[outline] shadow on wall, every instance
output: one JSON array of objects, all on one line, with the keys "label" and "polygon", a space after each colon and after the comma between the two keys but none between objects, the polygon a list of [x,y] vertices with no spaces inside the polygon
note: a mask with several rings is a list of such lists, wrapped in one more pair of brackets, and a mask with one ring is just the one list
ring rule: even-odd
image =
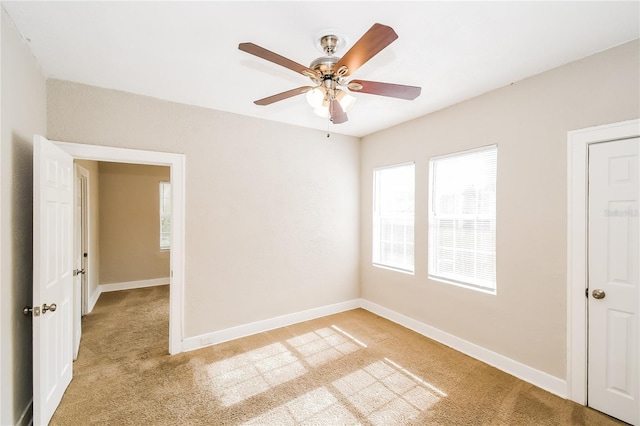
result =
[{"label": "shadow on wall", "polygon": [[[9,292],[11,299],[7,305],[11,311],[8,317],[11,343],[7,346],[11,349],[12,364],[11,375],[12,388],[14,395],[13,404],[19,404],[23,399],[15,396],[21,395],[31,399],[33,387],[32,339],[33,333],[33,321],[31,316],[22,314],[23,307],[32,305],[33,301],[33,142],[20,137],[16,133],[12,133],[11,144],[12,162],[11,169],[13,173],[10,179],[11,190],[10,211],[8,221],[11,225],[11,234],[9,252],[11,258]],[[14,412],[20,412],[24,407],[15,405]],[[7,343],[3,335],[3,343]]]}]

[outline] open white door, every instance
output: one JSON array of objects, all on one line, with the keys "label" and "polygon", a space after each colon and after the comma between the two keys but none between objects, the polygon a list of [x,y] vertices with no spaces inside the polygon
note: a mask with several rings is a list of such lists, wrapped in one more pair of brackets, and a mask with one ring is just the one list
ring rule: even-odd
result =
[{"label": "open white door", "polygon": [[73,208],[73,161],[72,157],[44,138],[36,135],[34,139],[34,178],[33,185],[34,199],[33,212],[34,218],[33,231],[33,420],[35,425],[43,425],[49,422],[72,378],[73,341],[72,304],[73,278],[72,274]]},{"label": "open white door", "polygon": [[73,359],[76,360],[78,356],[81,337],[82,332],[81,327],[81,321],[83,313],[84,296],[86,292],[83,288],[86,284],[86,203],[86,177],[88,173],[85,169],[75,163],[74,168],[74,215],[73,219],[74,225],[74,265],[76,269],[73,270],[74,283],[73,306],[74,307],[73,318],[74,344],[73,342]]},{"label": "open white door", "polygon": [[639,321],[640,297],[640,228],[639,224],[640,178],[640,138],[624,140],[589,145],[589,189],[588,268],[589,274],[588,305],[588,406],[635,425],[640,425],[640,336]]}]

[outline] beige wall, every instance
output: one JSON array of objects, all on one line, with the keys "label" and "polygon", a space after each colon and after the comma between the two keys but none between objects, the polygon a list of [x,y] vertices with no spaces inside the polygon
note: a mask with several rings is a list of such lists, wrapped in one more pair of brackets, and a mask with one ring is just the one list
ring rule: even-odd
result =
[{"label": "beige wall", "polygon": [[88,194],[88,229],[89,239],[87,253],[88,253],[87,270],[88,292],[90,298],[98,289],[100,273],[100,238],[99,201],[99,172],[98,167],[99,163],[97,161],[79,160],[75,160],[77,164],[87,170],[89,175]]},{"label": "beige wall", "polygon": [[[565,380],[566,346],[566,279],[567,131],[640,117],[639,92],[639,44],[638,40],[525,80],[446,109],[364,138],[361,153],[361,297]],[[427,253],[428,163],[430,157],[490,144],[498,144],[497,211],[497,296],[490,295],[433,281],[427,279]],[[372,267],[371,260],[372,169],[381,165],[416,161],[416,255],[415,276]]]},{"label": "beige wall", "polygon": [[25,417],[21,417],[30,404],[32,396],[32,319],[22,314],[22,307],[32,305],[32,181],[33,134],[45,135],[46,126],[46,93],[45,76],[33,58],[26,44],[17,31],[3,8],[1,14],[1,133],[0,156],[2,175],[0,190],[0,272],[0,384],[0,424],[7,425],[22,421],[30,421],[31,413],[27,412]]},{"label": "beige wall", "polygon": [[48,80],[48,137],[55,140],[169,152],[184,153],[186,161],[186,275],[184,287],[184,337],[190,337],[251,322],[353,299],[359,296],[359,227],[359,139],[335,134],[327,140],[325,132],[313,130],[63,81]]},{"label": "beige wall", "polygon": [[170,181],[170,167],[100,162],[99,167],[100,241],[100,284],[118,283],[159,278],[168,278],[170,269],[170,252],[159,248],[159,182]]}]

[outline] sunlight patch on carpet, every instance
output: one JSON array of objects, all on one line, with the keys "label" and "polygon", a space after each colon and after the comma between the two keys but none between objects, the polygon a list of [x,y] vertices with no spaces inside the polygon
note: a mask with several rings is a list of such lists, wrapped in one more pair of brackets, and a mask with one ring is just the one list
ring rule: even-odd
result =
[{"label": "sunlight patch on carpet", "polygon": [[366,347],[366,345],[335,325],[318,329],[289,339],[285,342],[279,342],[243,353],[207,366],[207,371],[211,381],[211,388],[223,406],[228,407],[268,391],[273,388],[300,377],[308,372],[307,366],[315,368]]},{"label": "sunlight patch on carpet", "polygon": [[354,337],[350,334],[335,325],[330,326],[336,330],[340,333],[347,337],[360,346],[367,349],[367,345],[362,342]]},{"label": "sunlight patch on carpet", "polygon": [[352,353],[367,346],[362,343],[345,332],[334,326],[331,328],[322,328],[287,340],[287,343],[299,353],[304,361],[314,368],[335,360],[340,358],[345,355]]},{"label": "sunlight patch on carpet", "polygon": [[399,424],[416,418],[421,413],[439,401],[443,397],[447,394],[443,392],[389,359],[385,358],[352,373],[333,382],[332,386],[349,401],[351,405],[375,425]]},{"label": "sunlight patch on carpet", "polygon": [[384,358],[385,361],[404,373],[419,383],[428,388],[433,392],[441,396],[442,397],[446,397],[447,395],[446,393],[427,382],[394,362],[388,358]]},{"label": "sunlight patch on carpet", "polygon": [[304,394],[257,417],[243,424],[246,425],[255,425],[276,424],[280,425],[313,424],[329,424],[333,425],[344,424],[358,424],[357,420],[349,410],[325,387],[320,387]]},{"label": "sunlight patch on carpet", "polygon": [[291,353],[282,343],[275,343],[208,365],[207,371],[211,379],[210,383],[214,393],[220,400],[223,406],[231,406],[305,374],[307,370],[296,356]]}]

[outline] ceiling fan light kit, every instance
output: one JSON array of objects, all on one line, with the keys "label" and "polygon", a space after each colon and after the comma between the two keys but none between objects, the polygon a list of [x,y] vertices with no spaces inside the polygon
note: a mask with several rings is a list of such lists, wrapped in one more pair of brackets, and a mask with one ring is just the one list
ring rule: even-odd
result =
[{"label": "ceiling fan light kit", "polygon": [[[322,86],[318,86],[308,91],[306,96],[308,104],[314,109],[314,113],[319,116],[325,118],[329,117],[329,110],[330,96],[328,90]],[[356,102],[356,98],[350,95],[345,91],[340,89],[335,89],[335,98],[345,112],[348,112],[355,103]]]},{"label": "ceiling fan light kit", "polygon": [[348,119],[346,112],[352,107],[356,100],[348,91],[365,93],[409,100],[413,100],[420,95],[421,87],[360,80],[347,81],[349,76],[370,59],[399,37],[391,27],[376,23],[340,58],[334,55],[345,44],[344,39],[335,31],[319,36],[319,46],[325,55],[316,59],[307,67],[252,43],[239,43],[239,49],[294,71],[308,78],[313,82],[314,86],[304,86],[254,101],[255,104],[265,106],[306,92],[307,102],[314,108],[314,114],[330,119],[333,124],[345,123]]}]

